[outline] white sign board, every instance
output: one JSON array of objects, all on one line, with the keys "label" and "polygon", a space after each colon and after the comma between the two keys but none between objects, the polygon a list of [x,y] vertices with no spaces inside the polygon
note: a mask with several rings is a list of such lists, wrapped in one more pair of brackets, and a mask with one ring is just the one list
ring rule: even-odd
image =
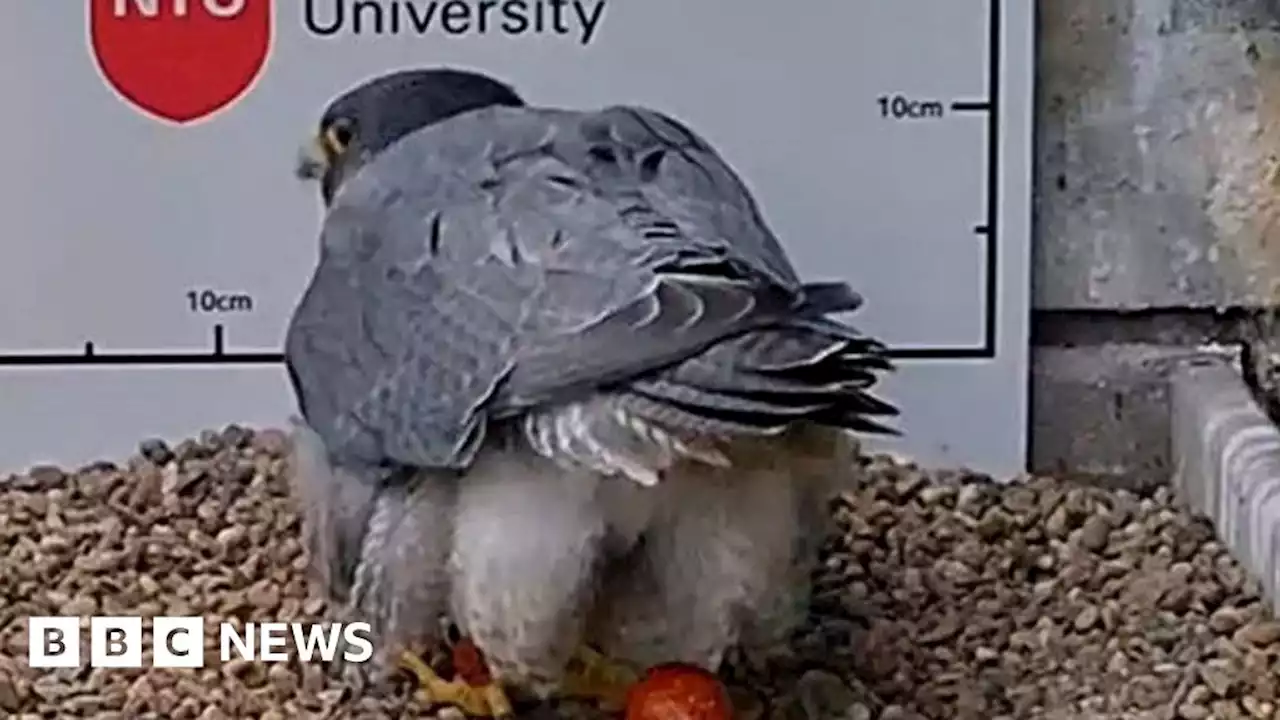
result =
[{"label": "white sign board", "polygon": [[285,324],[314,265],[320,216],[314,188],[293,180],[295,151],[332,95],[365,78],[396,67],[444,64],[481,69],[513,84],[531,103],[579,107],[635,102],[671,113],[704,135],[745,178],[777,233],[809,279],[847,278],[868,299],[857,323],[901,351],[901,369],[884,390],[903,410],[905,437],[892,448],[929,464],[964,465],[1001,475],[1020,470],[1026,458],[1033,3],[1017,0],[812,0],[310,0],[143,0],[87,0],[83,2],[7,2],[0,11],[0,91],[7,171],[0,176],[0,213],[5,223],[0,282],[0,470],[124,457],[146,436],[175,439],[230,422],[278,426],[295,408],[278,356]]}]

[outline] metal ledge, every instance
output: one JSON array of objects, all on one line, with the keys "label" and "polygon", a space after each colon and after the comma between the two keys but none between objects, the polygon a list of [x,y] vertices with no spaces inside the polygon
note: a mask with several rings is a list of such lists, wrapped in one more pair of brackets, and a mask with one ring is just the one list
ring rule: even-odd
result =
[{"label": "metal ledge", "polygon": [[1261,584],[1276,611],[1280,613],[1280,431],[1256,403],[1237,370],[1227,362],[1208,358],[1191,360],[1174,370],[1170,378],[1171,442],[1174,486],[1195,510],[1213,520],[1221,539]]}]

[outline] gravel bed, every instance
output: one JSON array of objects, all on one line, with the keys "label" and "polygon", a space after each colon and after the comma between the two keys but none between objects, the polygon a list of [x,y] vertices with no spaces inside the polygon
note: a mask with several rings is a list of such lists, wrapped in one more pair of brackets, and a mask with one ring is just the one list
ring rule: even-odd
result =
[{"label": "gravel bed", "polygon": [[[828,542],[812,622],[796,639],[793,654],[760,671],[727,670],[744,717],[884,719],[933,718],[998,720],[1027,718],[1280,719],[1280,624],[1267,613],[1252,581],[1215,538],[1209,523],[1183,512],[1164,489],[1148,498],[1038,478],[1005,487],[959,472],[932,473],[879,457],[868,462],[863,486],[831,503],[840,531]],[[280,432],[230,428],[170,446],[150,440],[122,468],[105,462],[75,472],[42,467],[0,482],[0,608],[0,718],[169,718],[173,720],[428,717],[406,685],[354,700],[316,664],[217,663],[215,632],[208,638],[213,660],[200,670],[32,670],[27,667],[25,618],[30,615],[165,614],[260,621],[313,619],[324,615],[323,602],[308,597],[302,553],[283,475],[286,440]],[[533,715],[591,717],[589,708],[536,709]]]}]

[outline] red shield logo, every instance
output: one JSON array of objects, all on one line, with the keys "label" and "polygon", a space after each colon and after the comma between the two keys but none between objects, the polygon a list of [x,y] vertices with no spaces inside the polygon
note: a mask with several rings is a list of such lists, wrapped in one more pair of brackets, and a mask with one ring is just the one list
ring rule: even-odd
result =
[{"label": "red shield logo", "polygon": [[226,108],[245,95],[260,75],[268,57],[272,35],[272,0],[90,0],[88,25],[91,50],[106,81],[129,103],[153,116],[182,125],[202,119]]}]

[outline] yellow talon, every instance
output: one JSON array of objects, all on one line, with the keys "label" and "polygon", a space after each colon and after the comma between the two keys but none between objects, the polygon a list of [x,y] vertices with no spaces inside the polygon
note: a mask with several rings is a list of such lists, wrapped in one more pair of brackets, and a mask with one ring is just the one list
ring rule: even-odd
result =
[{"label": "yellow talon", "polygon": [[638,673],[625,665],[612,661],[593,649],[583,647],[575,655],[569,666],[562,692],[565,696],[597,700],[605,711],[616,712],[625,707],[627,692],[639,677]]},{"label": "yellow talon", "polygon": [[489,709],[491,717],[502,718],[514,716],[514,710],[506,693],[498,683],[491,683],[479,688]]},{"label": "yellow talon", "polygon": [[509,717],[513,715],[512,707],[502,688],[496,682],[474,687],[462,679],[444,680],[418,655],[405,651],[400,658],[400,666],[413,674],[417,679],[423,692],[430,704],[444,704],[456,707],[471,717],[494,718]]}]

